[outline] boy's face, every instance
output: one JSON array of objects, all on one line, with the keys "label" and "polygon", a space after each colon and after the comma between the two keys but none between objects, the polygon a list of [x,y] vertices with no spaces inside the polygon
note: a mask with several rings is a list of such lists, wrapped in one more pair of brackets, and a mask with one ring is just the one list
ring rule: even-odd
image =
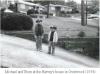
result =
[{"label": "boy's face", "polygon": [[39,20],[38,24],[42,24],[41,20],[40,22]]},{"label": "boy's face", "polygon": [[37,22],[37,24],[40,24],[40,22]]},{"label": "boy's face", "polygon": [[55,31],[55,29],[53,28],[51,28],[51,31]]},{"label": "boy's face", "polygon": [[39,23],[42,24],[42,22]]}]

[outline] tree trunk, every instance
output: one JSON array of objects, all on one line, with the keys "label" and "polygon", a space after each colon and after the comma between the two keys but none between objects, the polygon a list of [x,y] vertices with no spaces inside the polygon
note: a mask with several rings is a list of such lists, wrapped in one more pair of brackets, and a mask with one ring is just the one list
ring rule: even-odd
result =
[{"label": "tree trunk", "polygon": [[18,12],[18,5],[16,1],[15,6],[15,12]]}]

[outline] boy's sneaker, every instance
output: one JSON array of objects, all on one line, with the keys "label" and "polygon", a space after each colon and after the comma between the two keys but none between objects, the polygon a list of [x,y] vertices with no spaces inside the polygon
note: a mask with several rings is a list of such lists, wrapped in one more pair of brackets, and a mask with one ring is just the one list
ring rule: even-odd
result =
[{"label": "boy's sneaker", "polygon": [[42,52],[42,50],[38,50],[41,52]]},{"label": "boy's sneaker", "polygon": [[51,54],[54,56],[56,54]]},{"label": "boy's sneaker", "polygon": [[48,54],[51,54],[49,51]]},{"label": "boy's sneaker", "polygon": [[36,50],[39,51],[39,49]]}]

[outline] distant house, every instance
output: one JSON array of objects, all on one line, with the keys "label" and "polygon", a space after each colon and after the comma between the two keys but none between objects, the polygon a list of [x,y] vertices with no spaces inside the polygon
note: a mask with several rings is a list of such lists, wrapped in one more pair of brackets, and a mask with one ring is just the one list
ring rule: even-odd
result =
[{"label": "distant house", "polygon": [[61,9],[61,11],[70,12],[72,11],[72,7],[66,6],[62,6]]},{"label": "distant house", "polygon": [[[3,8],[8,8],[9,4],[9,1],[7,0],[0,0],[0,7]],[[10,0],[10,2],[11,2],[11,1]]]},{"label": "distant house", "polygon": [[37,6],[39,8],[39,12],[42,12],[45,8],[45,7],[39,4],[32,3],[28,2],[26,2],[23,0],[0,0],[0,7],[7,8],[11,5],[9,4],[13,4],[17,3],[17,9],[19,12],[26,13],[27,11],[28,10],[32,8],[33,7],[35,7],[36,10]]},{"label": "distant house", "polygon": [[[58,5],[57,3],[57,5],[51,4],[49,6],[49,13],[53,15],[54,16],[59,16],[61,11],[67,12],[72,11],[72,8],[67,6],[62,5]],[[47,10],[47,5],[45,5],[45,6]]]},{"label": "distant house", "polygon": [[21,1],[22,2],[18,2],[17,4],[18,8],[17,6],[18,10],[19,11],[23,13],[26,13],[28,10],[33,8],[34,6],[34,9],[38,8],[38,10],[40,13],[45,9],[43,5],[42,7],[42,5],[33,3]]}]

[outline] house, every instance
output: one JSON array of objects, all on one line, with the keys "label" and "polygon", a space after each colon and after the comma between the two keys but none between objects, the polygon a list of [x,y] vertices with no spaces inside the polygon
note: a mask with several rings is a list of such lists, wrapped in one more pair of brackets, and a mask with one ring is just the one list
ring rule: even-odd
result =
[{"label": "house", "polygon": [[32,3],[23,1],[21,1],[17,2],[17,4],[18,8],[17,6],[18,10],[19,11],[23,13],[26,13],[28,10],[33,8],[33,6],[35,11],[38,7],[39,14],[40,13],[45,9],[45,7],[39,4]]},{"label": "house", "polygon": [[14,4],[17,3],[17,11],[24,13],[28,12],[26,11],[34,7],[36,8],[34,9],[38,8],[38,11],[41,12],[45,9],[45,7],[39,4],[32,3],[28,2],[26,2],[23,0],[0,0],[0,7],[8,8],[10,5],[10,4]]},{"label": "house", "polygon": [[[61,5],[55,4],[57,5],[51,4],[49,6],[49,13],[53,15],[54,16],[59,16],[61,11],[68,12],[72,11],[72,8],[67,6]],[[47,11],[47,5],[45,5],[46,9]]]}]

